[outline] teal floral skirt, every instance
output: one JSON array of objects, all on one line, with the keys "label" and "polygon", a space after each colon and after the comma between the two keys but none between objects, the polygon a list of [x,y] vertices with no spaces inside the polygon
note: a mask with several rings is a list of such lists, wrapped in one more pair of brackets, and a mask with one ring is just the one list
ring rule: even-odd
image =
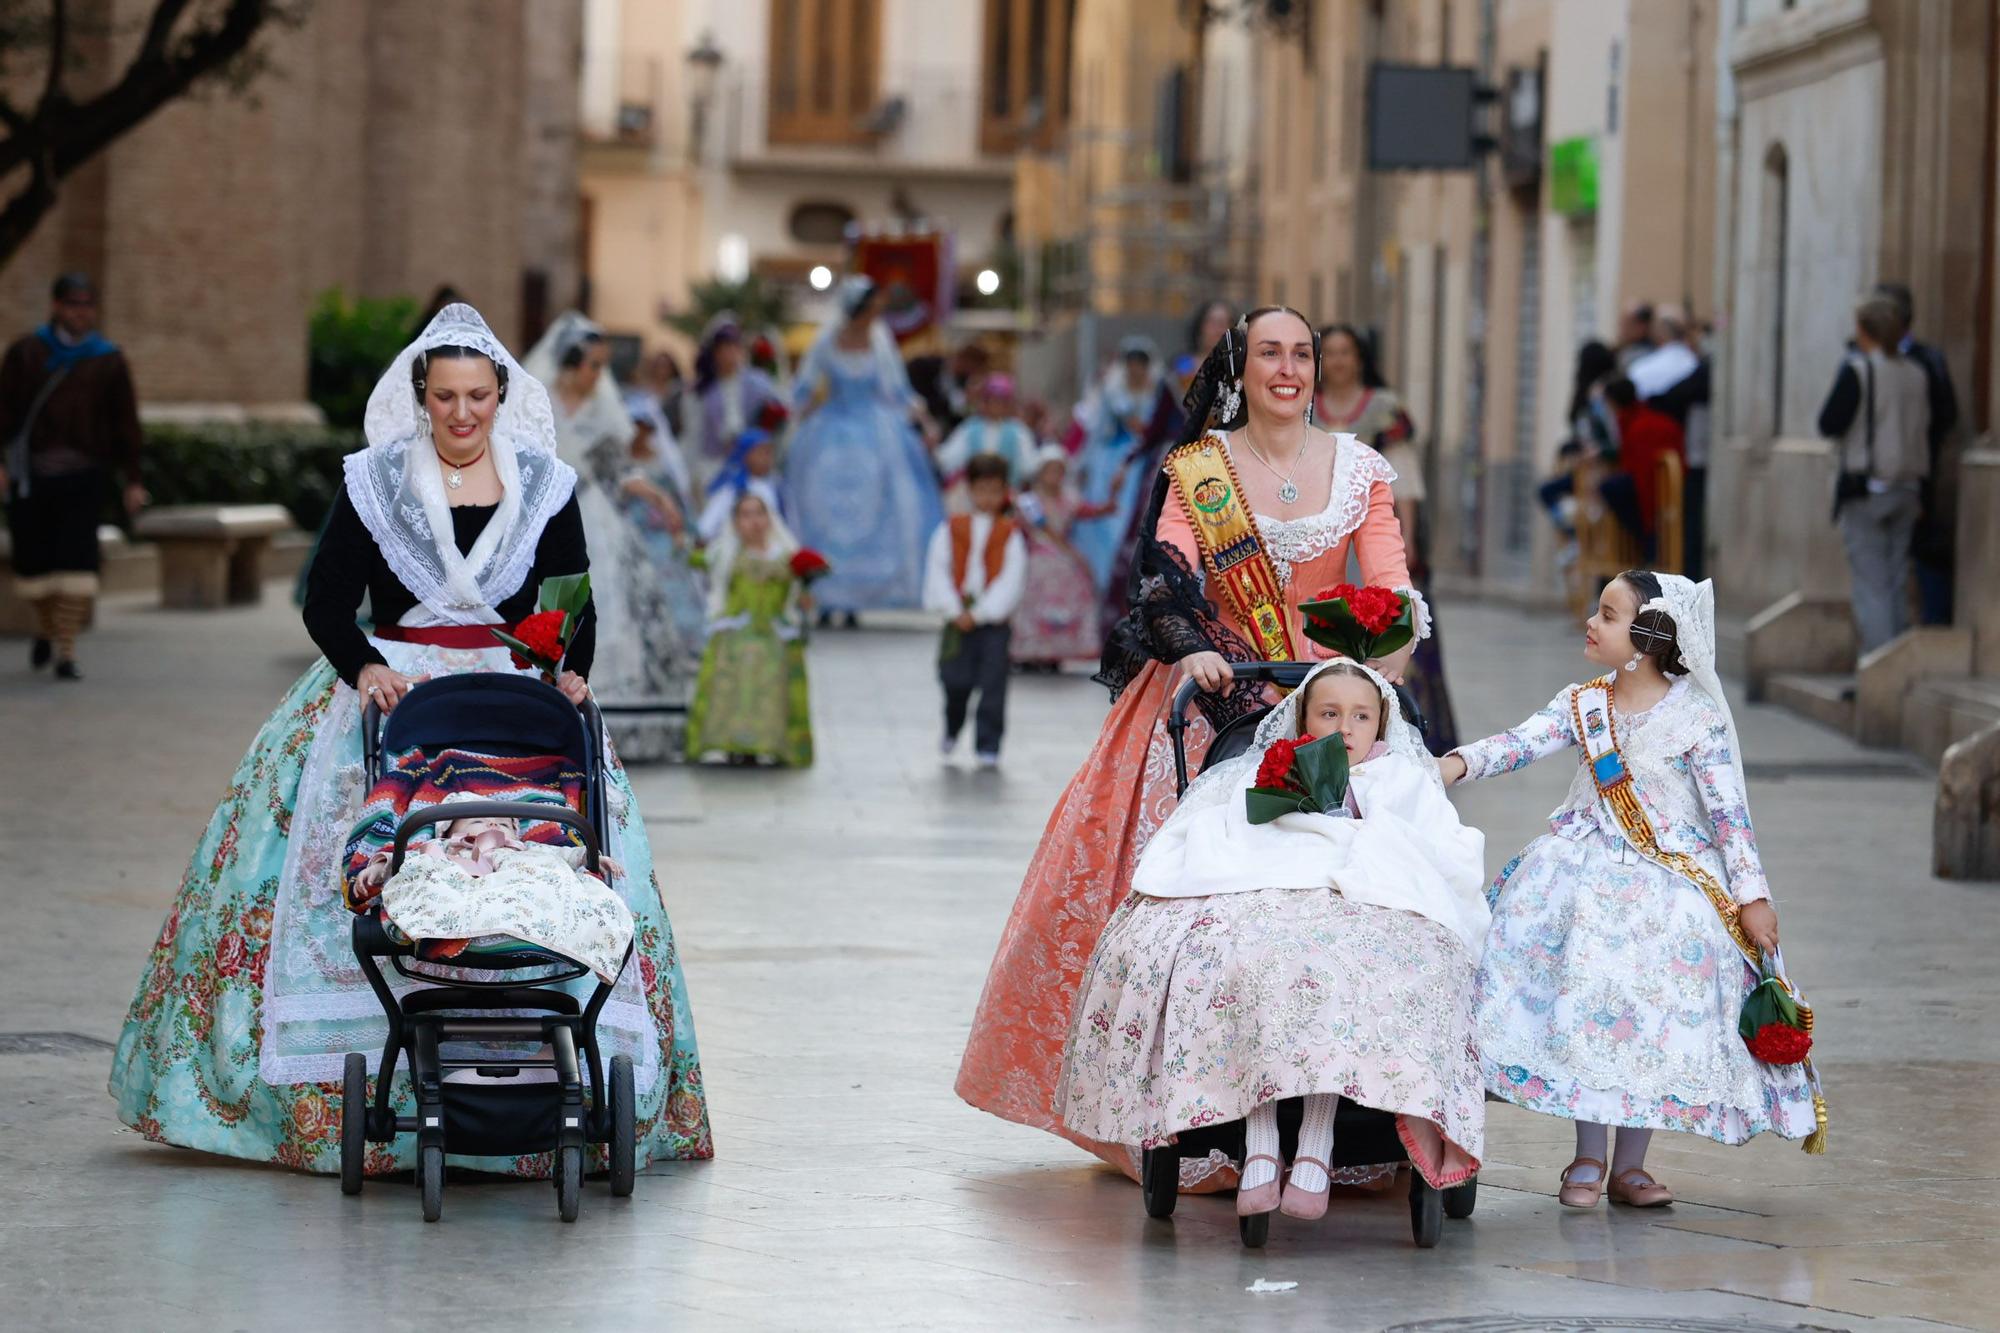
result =
[{"label": "teal floral skirt", "polygon": [[[155,1141],[323,1173],[338,1170],[342,1062],[350,1050],[366,1053],[372,1089],[386,1035],[386,1021],[350,950],[351,916],[339,899],[338,864],[363,794],[358,698],[322,659],[306,672],[263,726],[234,775],[194,854],[142,974],[114,1058],[109,1086],[122,1120]],[[613,824],[611,852],[628,871],[619,884],[636,919],[636,949],[599,1021],[604,1055],[631,1054],[636,1074],[639,1160],[712,1157],[713,1149],[693,1022],[670,923],[662,905],[650,845],[624,770],[614,761],[608,784]],[[454,650],[376,641],[393,666],[409,675],[512,670],[504,649]],[[413,1165],[414,1135],[369,1147],[371,1174]],[[467,1165],[513,1174],[547,1175],[548,1153],[507,1159],[463,1159]],[[414,1112],[401,1062],[394,1099],[403,1114]]]}]

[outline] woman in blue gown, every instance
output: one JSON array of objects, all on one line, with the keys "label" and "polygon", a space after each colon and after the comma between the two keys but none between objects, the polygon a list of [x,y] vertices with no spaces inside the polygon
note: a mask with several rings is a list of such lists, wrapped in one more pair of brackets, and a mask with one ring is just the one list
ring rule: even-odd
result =
[{"label": "woman in blue gown", "polygon": [[1077,523],[1071,540],[1085,560],[1101,596],[1109,588],[1122,541],[1152,483],[1152,470],[1136,465],[1158,439],[1170,437],[1175,424],[1173,395],[1166,389],[1156,349],[1148,338],[1130,337],[1121,342],[1119,363],[1107,372],[1096,393],[1078,410],[1086,439],[1075,463],[1079,490],[1086,507],[1114,504],[1106,515]]},{"label": "woman in blue gown", "polygon": [[936,474],[910,414],[918,405],[891,334],[879,320],[880,292],[873,280],[856,275],[845,280],[839,292],[840,320],[824,329],[801,364],[792,392],[801,412],[786,464],[785,488],[801,543],[825,555],[833,571],[815,584],[814,595],[823,612],[853,614],[863,610],[920,607],[926,545],[943,516]]}]

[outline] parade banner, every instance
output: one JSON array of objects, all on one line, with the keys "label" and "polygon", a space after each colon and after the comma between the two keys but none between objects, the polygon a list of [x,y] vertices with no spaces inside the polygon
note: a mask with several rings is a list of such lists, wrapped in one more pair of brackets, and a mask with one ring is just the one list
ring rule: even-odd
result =
[{"label": "parade banner", "polygon": [[885,294],[886,302],[882,317],[899,342],[906,342],[933,330],[942,330],[954,310],[956,277],[950,234],[945,232],[931,231],[912,233],[860,233],[853,241],[853,268],[875,281]]}]

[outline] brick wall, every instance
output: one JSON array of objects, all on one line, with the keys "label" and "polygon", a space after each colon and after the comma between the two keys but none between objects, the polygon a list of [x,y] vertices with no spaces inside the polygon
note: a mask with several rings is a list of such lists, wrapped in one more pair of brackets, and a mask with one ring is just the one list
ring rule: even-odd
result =
[{"label": "brick wall", "polygon": [[[317,293],[335,284],[354,294],[428,296],[439,283],[452,283],[480,306],[502,338],[519,339],[523,270],[546,269],[557,308],[575,298],[575,148],[553,142],[574,125],[581,0],[317,0],[303,25],[270,38],[271,67],[244,98],[217,89],[166,107],[66,185],[63,204],[0,279],[0,330],[24,329],[45,314],[47,283],[60,266],[90,267],[103,285],[105,331],[126,347],[147,402],[296,403],[305,397],[308,312]],[[151,8],[149,0],[114,0],[127,25]]]}]

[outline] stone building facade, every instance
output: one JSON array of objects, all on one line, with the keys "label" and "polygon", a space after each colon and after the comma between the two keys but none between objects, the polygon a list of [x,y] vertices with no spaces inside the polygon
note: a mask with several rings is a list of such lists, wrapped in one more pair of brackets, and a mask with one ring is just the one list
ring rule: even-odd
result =
[{"label": "stone building facade", "polygon": [[[86,269],[102,284],[104,328],[127,349],[146,405],[293,411],[306,399],[308,313],[318,293],[335,286],[353,295],[427,297],[439,284],[451,284],[481,308],[503,339],[525,343],[553,311],[574,301],[578,282],[576,131],[581,0],[316,0],[299,27],[272,30],[269,67],[244,97],[212,89],[167,106],[64,184],[60,205],[0,276],[0,327],[20,330],[46,317],[48,283],[58,270]],[[102,0],[114,32],[136,38],[147,3]]]}]

